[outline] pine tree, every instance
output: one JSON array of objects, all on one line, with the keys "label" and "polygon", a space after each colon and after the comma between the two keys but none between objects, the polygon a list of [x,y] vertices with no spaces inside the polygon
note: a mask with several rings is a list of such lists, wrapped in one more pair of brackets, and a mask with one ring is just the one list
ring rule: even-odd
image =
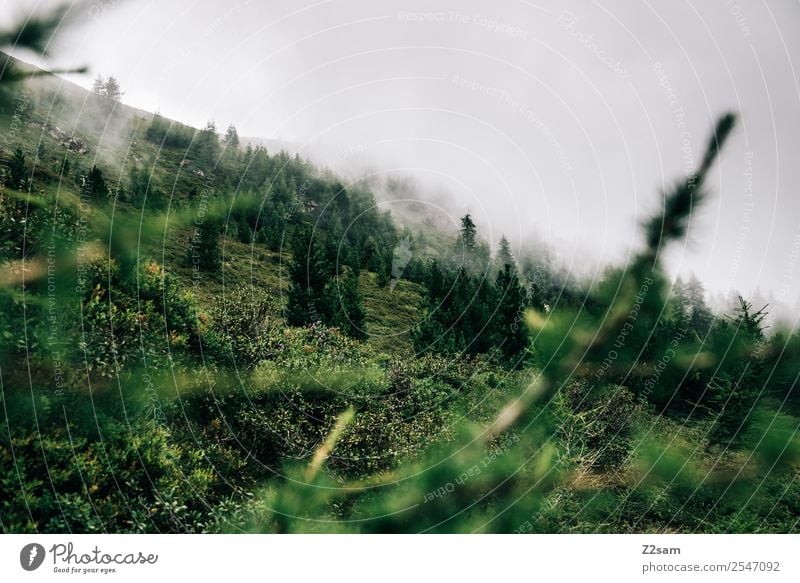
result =
[{"label": "pine tree", "polygon": [[505,236],[502,236],[500,240],[498,251],[496,255],[496,265],[499,273],[504,269],[506,265],[511,266],[514,270],[516,267],[515,261],[510,249],[510,245]]},{"label": "pine tree", "polygon": [[688,323],[689,327],[702,339],[707,335],[713,321],[713,315],[705,300],[705,291],[703,285],[693,273],[685,287],[685,291],[690,311]]},{"label": "pine tree", "polygon": [[227,129],[223,141],[227,150],[232,154],[238,151],[240,146],[240,142],[237,129],[233,124],[230,124]]},{"label": "pine tree", "polygon": [[681,277],[679,275],[674,284],[670,296],[670,318],[676,326],[681,326],[686,324],[691,314],[691,307],[686,286]]},{"label": "pine tree", "polygon": [[528,305],[528,295],[519,280],[515,271],[510,263],[506,263],[497,276],[495,286],[496,293],[499,297],[494,324],[494,344],[499,346],[505,355],[510,358],[517,356],[527,347],[527,336],[523,320],[524,312]]},{"label": "pine tree", "polygon": [[453,253],[448,262],[449,266],[453,268],[465,267],[470,273],[484,272],[491,254],[487,243],[478,241],[476,226],[472,219],[470,214],[466,214],[460,220],[461,225],[453,249]]},{"label": "pine tree", "polygon": [[761,342],[765,339],[764,322],[767,316],[767,304],[755,311],[751,302],[745,300],[742,296],[738,296],[739,305],[734,312],[736,314],[732,320],[737,333],[743,335],[748,342],[753,343],[757,343]]},{"label": "pine tree", "polygon": [[291,239],[292,258],[290,272],[291,285],[288,292],[287,313],[287,320],[290,325],[300,326],[328,320],[329,312],[325,288],[333,276],[333,265],[326,256],[324,246],[315,235],[310,226],[305,225],[298,230]]},{"label": "pine tree", "polygon": [[114,101],[120,101],[122,94],[121,88],[117,79],[113,76],[109,76],[105,83],[102,95]]},{"label": "pine tree", "polygon": [[385,278],[384,285],[389,282],[386,275],[388,271],[385,267],[385,262],[382,251],[379,247],[374,237],[370,234],[365,240],[362,247],[360,255],[360,265],[369,271],[378,274],[379,278]]},{"label": "pine tree", "polygon": [[459,240],[460,244],[467,249],[470,250],[474,249],[476,242],[476,226],[473,221],[470,214],[468,213],[461,218],[461,228],[459,234]]},{"label": "pine tree", "polygon": [[740,443],[750,425],[753,409],[761,394],[761,389],[764,385],[763,378],[764,362],[757,354],[757,348],[765,338],[764,321],[767,316],[766,306],[754,311],[752,304],[738,296],[739,306],[721,329],[729,333],[724,344],[726,353],[707,387],[708,410],[714,421],[709,436],[711,442],[728,447]]},{"label": "pine tree", "polygon": [[24,188],[25,185],[29,177],[26,168],[25,153],[21,148],[16,147],[8,164],[9,179],[11,184],[14,188]]},{"label": "pine tree", "polygon": [[359,339],[363,339],[367,337],[365,326],[366,315],[360,293],[358,289],[358,275],[346,265],[342,272],[326,285],[323,295],[324,303],[323,312],[327,314],[327,323],[338,328],[348,336]]},{"label": "pine tree", "polygon": [[149,188],[150,176],[147,170],[143,168],[139,168],[135,166],[131,166],[129,173],[128,200],[136,204],[142,203],[146,198]]},{"label": "pine tree", "polygon": [[216,271],[221,265],[221,254],[220,241],[221,229],[220,220],[213,218],[206,218],[201,225],[198,226],[195,235],[195,239],[190,246],[190,251],[196,259],[198,266],[202,269],[208,271]]},{"label": "pine tree", "polygon": [[83,180],[83,190],[84,194],[94,199],[96,199],[107,196],[109,192],[104,179],[102,171],[95,165],[93,165],[87,176]]},{"label": "pine tree", "polygon": [[214,167],[217,163],[219,158],[220,148],[219,138],[217,134],[215,122],[213,120],[208,122],[205,127],[195,138],[193,145],[193,153],[200,159],[201,163],[210,169]]},{"label": "pine tree", "polygon": [[429,302],[434,302],[445,296],[446,288],[444,274],[437,260],[431,260],[426,269],[425,283],[428,291],[428,298]]},{"label": "pine tree", "polygon": [[495,338],[493,331],[494,324],[491,320],[493,307],[498,303],[494,287],[486,281],[472,274],[463,266],[456,270],[442,270],[436,260],[429,263],[425,279],[428,292],[426,303],[426,315],[412,331],[415,349],[443,354],[463,353],[475,354],[489,351]]},{"label": "pine tree", "polygon": [[92,88],[92,92],[97,95],[101,96],[105,96],[106,83],[103,77],[99,73],[93,83]]},{"label": "pine tree", "polygon": [[151,122],[145,133],[145,138],[149,141],[158,144],[163,140],[167,132],[167,125],[163,117],[161,116],[159,111],[156,111],[153,115]]}]

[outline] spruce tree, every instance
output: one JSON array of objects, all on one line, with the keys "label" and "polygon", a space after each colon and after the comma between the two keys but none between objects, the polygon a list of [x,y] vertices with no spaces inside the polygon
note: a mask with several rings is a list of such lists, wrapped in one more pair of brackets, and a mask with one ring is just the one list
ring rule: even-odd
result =
[{"label": "spruce tree", "polygon": [[105,95],[105,80],[99,73],[93,83],[92,88],[92,92],[97,95],[101,96]]},{"label": "spruce tree", "polygon": [[707,409],[714,421],[708,436],[711,442],[727,447],[740,444],[750,425],[754,407],[761,395],[761,389],[764,385],[763,375],[764,362],[757,353],[757,348],[765,340],[764,321],[767,316],[766,306],[755,311],[751,303],[738,296],[739,305],[727,322],[715,329],[715,333],[723,336],[725,355],[707,386]]},{"label": "spruce tree", "polygon": [[508,265],[515,269],[516,264],[510,249],[510,245],[505,236],[502,236],[500,240],[498,251],[496,257],[497,270],[500,272]]},{"label": "spruce tree", "polygon": [[232,123],[227,128],[225,136],[223,140],[226,147],[234,151],[238,150],[240,146],[240,142],[237,129]]},{"label": "spruce tree", "polygon": [[206,218],[201,225],[197,227],[195,239],[193,243],[194,248],[193,251],[196,255],[197,263],[201,269],[208,271],[215,271],[221,266],[221,253],[220,242],[221,228],[220,221],[215,218]]},{"label": "spruce tree", "polygon": [[141,169],[135,166],[131,166],[129,172],[128,201],[138,205],[145,200],[148,192],[150,180],[150,174],[146,169],[142,168]]},{"label": "spruce tree", "polygon": [[476,240],[476,226],[472,219],[470,214],[468,213],[461,218],[461,227],[459,233],[459,243],[468,250],[471,250],[475,248]]},{"label": "spruce tree", "polygon": [[24,188],[26,182],[29,177],[26,168],[25,152],[21,148],[16,147],[8,164],[8,172],[11,185],[15,188]]},{"label": "spruce tree", "polygon": [[327,323],[338,328],[348,336],[362,340],[366,338],[365,322],[366,314],[358,287],[358,275],[346,265],[342,272],[326,285],[323,295],[324,299],[324,312],[327,316]]},{"label": "spruce tree", "polygon": [[680,276],[676,279],[670,294],[670,309],[669,311],[670,319],[678,326],[686,323],[691,313],[691,308],[689,299],[687,293],[686,285]]},{"label": "spruce tree", "polygon": [[497,310],[494,323],[494,342],[508,358],[512,358],[520,354],[527,345],[527,336],[523,320],[524,311],[528,306],[528,295],[525,289],[521,284],[516,273],[511,264],[506,263],[496,277],[495,288],[498,299]]},{"label": "spruce tree", "polygon": [[109,191],[105,182],[102,171],[95,165],[93,165],[87,176],[83,180],[83,193],[94,199],[101,199],[107,196]]},{"label": "spruce tree", "polygon": [[240,158],[240,141],[237,129],[233,124],[230,124],[227,129],[222,141],[224,146],[224,150],[225,158],[230,162],[237,162]]},{"label": "spruce tree", "polygon": [[114,101],[120,101],[122,94],[121,88],[117,79],[113,76],[109,76],[104,85],[104,89],[102,94],[108,98]]},{"label": "spruce tree", "polygon": [[705,291],[703,285],[693,273],[685,287],[685,292],[690,311],[688,323],[690,328],[701,338],[705,337],[709,330],[713,321],[713,315],[705,300]]},{"label": "spruce tree", "polygon": [[[190,142],[190,147],[186,157],[194,157],[199,165],[203,167],[205,173],[211,173],[219,161],[220,147],[220,143],[214,120],[208,122],[204,128],[196,132]],[[165,143],[174,141],[181,134],[176,128],[167,126],[165,134],[167,137]]]},{"label": "spruce tree", "polygon": [[298,229],[290,241],[292,256],[290,271],[291,282],[288,293],[287,320],[290,325],[300,326],[327,320],[329,313],[325,288],[333,276],[333,265],[328,259],[323,245],[310,226],[306,225]]}]

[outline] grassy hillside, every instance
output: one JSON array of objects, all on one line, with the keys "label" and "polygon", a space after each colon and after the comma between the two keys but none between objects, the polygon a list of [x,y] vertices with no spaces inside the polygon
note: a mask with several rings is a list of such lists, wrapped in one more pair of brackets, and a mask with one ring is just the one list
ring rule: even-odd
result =
[{"label": "grassy hillside", "polygon": [[[180,287],[192,290],[201,307],[208,309],[229,290],[245,285],[255,285],[276,300],[270,303],[276,318],[282,315],[288,287],[286,266],[293,260],[287,244],[272,250],[261,244],[241,242],[228,222],[230,207],[216,205],[223,220],[221,242],[223,261],[219,271],[196,271],[186,259],[187,244],[193,233],[193,221],[198,218],[196,197],[223,198],[236,190],[242,177],[220,159],[204,164],[191,154],[191,147],[178,147],[149,140],[146,134],[155,117],[151,114],[94,94],[67,81],[39,70],[17,92],[19,115],[1,116],[0,131],[8,135],[13,123],[14,147],[21,148],[29,161],[33,161],[33,192],[47,200],[77,201],[80,197],[80,185],[75,177],[95,165],[101,168],[111,194],[102,209],[112,221],[143,221],[149,210],[161,215],[159,228],[142,231],[136,239],[136,254],[154,258],[176,277]],[[366,303],[369,341],[382,351],[411,351],[409,332],[421,315],[421,293],[418,285],[403,280],[396,289],[376,285],[376,275],[365,272],[358,282]],[[150,209],[142,215],[142,205],[132,203],[119,194],[130,188],[130,171],[141,168],[146,179]],[[254,196],[256,204],[271,196],[272,181],[268,180]],[[178,131],[196,134],[196,130],[168,120],[163,122]],[[12,158],[13,149],[10,141],[0,149],[3,159]],[[33,72],[33,67],[12,59],[20,69]],[[250,160],[243,160],[237,166],[246,168]],[[285,155],[277,165],[292,159]]]}]

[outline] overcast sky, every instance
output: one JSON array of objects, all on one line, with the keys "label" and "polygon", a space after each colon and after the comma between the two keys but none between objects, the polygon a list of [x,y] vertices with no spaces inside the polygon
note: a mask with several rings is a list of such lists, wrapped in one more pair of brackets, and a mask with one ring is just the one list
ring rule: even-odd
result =
[{"label": "overcast sky", "polygon": [[124,102],[196,125],[213,118],[221,129],[234,122],[241,135],[289,141],[304,154],[329,157],[334,165],[350,172],[398,172],[413,175],[425,186],[422,197],[447,191],[459,204],[430,212],[454,215],[469,209],[494,243],[502,232],[518,243],[534,231],[558,244],[565,261],[585,266],[586,260],[623,261],[641,242],[640,219],[659,205],[659,193],[699,160],[716,116],[731,109],[742,119],[709,185],[713,197],[694,215],[690,237],[668,259],[673,272],[696,272],[711,291],[736,288],[749,293],[757,284],[793,304],[800,290],[800,87],[795,66],[800,56],[800,5],[797,1],[593,2],[331,0],[327,1],[97,1],[77,9],[77,22],[60,37],[59,65],[89,64],[92,74],[74,79],[88,87],[95,73],[116,75],[125,89]]}]

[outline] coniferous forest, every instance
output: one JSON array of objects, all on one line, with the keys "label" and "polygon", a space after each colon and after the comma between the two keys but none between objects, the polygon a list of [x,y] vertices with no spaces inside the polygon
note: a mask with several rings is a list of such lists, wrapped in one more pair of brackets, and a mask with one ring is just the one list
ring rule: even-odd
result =
[{"label": "coniferous forest", "polygon": [[[691,214],[721,195],[710,179],[741,127],[740,116],[722,111],[709,123],[691,173],[652,193],[652,212],[639,226],[636,255],[591,279],[572,276],[546,245],[515,248],[505,236],[494,245],[473,213],[464,212],[448,232],[382,208],[373,184],[240,136],[235,125],[190,127],[163,115],[126,106],[124,80],[100,75],[88,91],[4,54],[0,56],[0,406],[0,531],[7,533],[306,533],[653,533],[797,533],[800,514],[800,334],[769,321],[770,306],[741,295],[729,310],[713,310],[700,280],[675,278],[664,266],[664,253],[686,237]],[[61,20],[46,14],[28,36],[5,30],[1,42],[39,49]]]}]

